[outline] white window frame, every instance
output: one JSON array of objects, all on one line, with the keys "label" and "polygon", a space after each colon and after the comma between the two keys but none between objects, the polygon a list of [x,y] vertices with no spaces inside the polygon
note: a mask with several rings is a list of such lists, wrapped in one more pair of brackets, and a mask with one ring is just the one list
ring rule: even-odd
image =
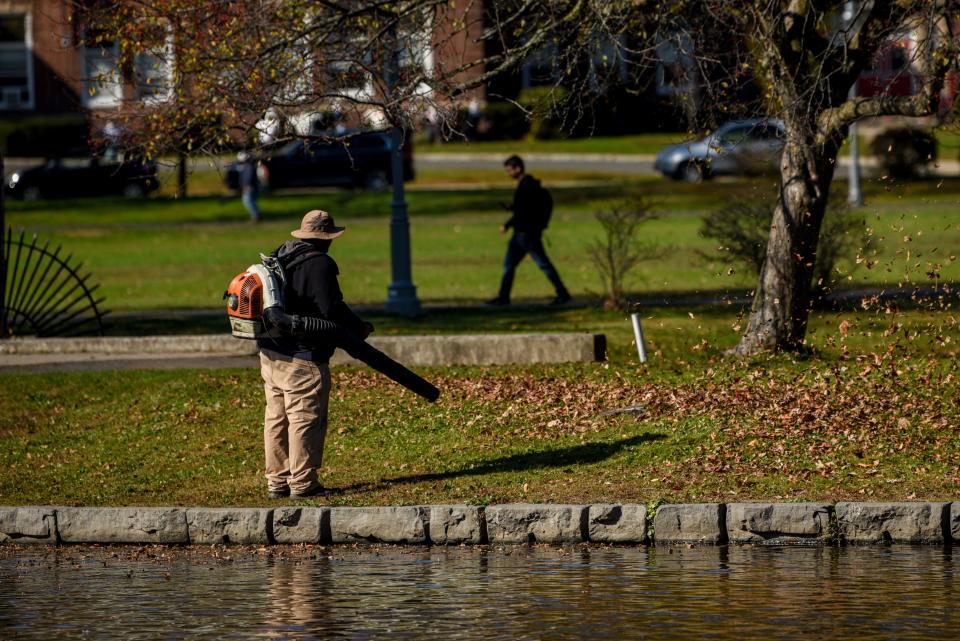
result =
[{"label": "white window frame", "polygon": [[[168,102],[172,100],[174,92],[173,88],[174,80],[174,51],[172,33],[169,33],[160,52],[153,52],[147,51],[136,54],[134,63],[135,89],[137,99],[148,105]],[[141,79],[141,61],[152,59],[160,62],[154,69],[155,73],[151,75],[146,74]],[[145,92],[145,87],[150,85],[144,81],[150,77],[159,78],[161,90],[154,92]]]},{"label": "white window frame", "polygon": [[[26,68],[26,89],[28,93],[28,100],[24,101],[17,100],[16,104],[10,106],[0,91],[0,111],[14,111],[31,110],[35,108],[35,99],[33,55],[32,20],[32,13],[28,11],[6,11],[0,15],[5,16],[24,16],[24,41],[22,46],[25,50]],[[18,50],[21,45],[7,44],[0,43],[0,50]]]},{"label": "white window frame", "polygon": [[[93,109],[116,107],[121,105],[123,101],[123,84],[116,66],[110,71],[109,78],[88,76],[88,66],[92,51],[98,51],[98,58],[106,58],[111,54],[115,61],[119,54],[118,44],[115,42],[109,46],[92,47],[86,46],[82,47],[80,57],[82,88],[82,106]],[[106,57],[103,52],[108,52]]]}]

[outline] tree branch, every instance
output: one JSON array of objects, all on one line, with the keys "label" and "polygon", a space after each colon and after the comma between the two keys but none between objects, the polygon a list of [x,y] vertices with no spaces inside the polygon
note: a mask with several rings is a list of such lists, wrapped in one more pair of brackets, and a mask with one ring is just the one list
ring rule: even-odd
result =
[{"label": "tree branch", "polygon": [[921,91],[915,95],[907,97],[885,96],[863,97],[855,97],[846,101],[837,107],[824,110],[818,118],[817,144],[837,134],[845,127],[862,118],[890,115],[917,117],[932,115],[937,111],[939,104],[939,95],[943,88],[946,75],[955,65],[955,61],[958,54],[958,42],[951,36],[944,45],[936,48],[926,60],[928,66],[924,75],[925,80]]},{"label": "tree branch", "polygon": [[472,89],[487,83],[493,78],[521,64],[530,54],[538,49],[551,37],[555,37],[558,29],[564,26],[572,24],[576,25],[577,18],[583,13],[585,0],[577,0],[567,12],[544,25],[538,25],[532,36],[521,46],[511,50],[505,54],[497,54],[463,64],[447,73],[451,76],[456,76],[465,71],[481,66],[487,70],[475,78],[453,85],[451,89],[453,98]]}]

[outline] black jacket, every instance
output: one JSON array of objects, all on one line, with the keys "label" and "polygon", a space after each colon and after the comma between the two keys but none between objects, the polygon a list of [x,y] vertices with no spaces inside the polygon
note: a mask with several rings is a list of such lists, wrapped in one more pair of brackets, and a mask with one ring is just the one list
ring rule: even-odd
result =
[{"label": "black jacket", "polygon": [[542,218],[539,211],[541,182],[530,175],[526,174],[521,179],[515,191],[512,204],[509,206],[514,215],[503,225],[508,229],[513,228],[515,232],[526,233],[539,233],[543,231]]},{"label": "black jacket", "polygon": [[[337,278],[339,269],[333,258],[304,242],[291,240],[284,243],[272,254],[279,257],[285,268],[287,279],[284,295],[285,313],[318,317],[333,321],[360,336],[365,336],[365,323],[344,302]],[[328,362],[336,347],[322,340],[302,341],[291,339],[258,339],[258,346],[287,355],[319,362]],[[294,261],[288,269],[284,258],[290,259],[291,254],[298,254],[304,251],[314,254],[302,261]]]}]

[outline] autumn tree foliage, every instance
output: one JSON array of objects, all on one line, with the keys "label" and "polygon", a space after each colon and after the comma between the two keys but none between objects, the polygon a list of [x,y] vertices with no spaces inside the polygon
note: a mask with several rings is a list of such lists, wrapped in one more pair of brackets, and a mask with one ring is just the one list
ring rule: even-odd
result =
[{"label": "autumn tree foliage", "polygon": [[[375,125],[413,128],[428,118],[447,134],[457,134],[456,110],[479,88],[507,72],[516,70],[535,53],[549,52],[548,62],[570,97],[556,107],[570,112],[571,122],[583,116],[587,97],[602,94],[611,71],[623,58],[600,25],[629,23],[646,34],[661,14],[637,12],[634,2],[533,2],[526,0],[165,0],[100,0],[75,3],[74,30],[81,45],[112,51],[117,73],[132,84],[165,83],[159,99],[146,101],[127,95],[116,115],[133,138],[154,155],[177,150],[184,132],[193,151],[255,133],[265,114],[276,113],[281,117],[308,112],[336,111],[360,121],[373,117]],[[156,62],[152,70],[137,62],[146,55]]]},{"label": "autumn tree foliage", "polygon": [[[161,83],[152,101],[127,95],[115,116],[130,139],[152,156],[183,150],[202,152],[234,141],[254,138],[266,113],[276,113],[278,118],[308,112],[335,111],[358,119],[375,113],[378,125],[412,127],[427,115],[442,120],[449,118],[461,76],[481,61],[465,63],[465,32],[472,9],[446,0],[313,2],[302,0],[150,0],[136,1],[77,3],[74,18],[81,46],[105,49],[114,56],[115,72],[133,85]],[[139,63],[146,54],[154,63],[152,68]]]}]

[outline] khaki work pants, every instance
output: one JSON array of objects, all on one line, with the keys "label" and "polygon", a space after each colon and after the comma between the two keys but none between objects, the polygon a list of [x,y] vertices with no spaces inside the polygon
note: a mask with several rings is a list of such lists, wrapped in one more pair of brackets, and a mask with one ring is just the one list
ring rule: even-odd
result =
[{"label": "khaki work pants", "polygon": [[269,489],[282,491],[288,488],[292,494],[300,494],[311,490],[318,485],[318,470],[321,466],[327,423],[328,406],[331,381],[328,364],[297,359],[261,348],[260,356],[266,401],[264,424],[264,438],[266,465],[265,472]]}]

